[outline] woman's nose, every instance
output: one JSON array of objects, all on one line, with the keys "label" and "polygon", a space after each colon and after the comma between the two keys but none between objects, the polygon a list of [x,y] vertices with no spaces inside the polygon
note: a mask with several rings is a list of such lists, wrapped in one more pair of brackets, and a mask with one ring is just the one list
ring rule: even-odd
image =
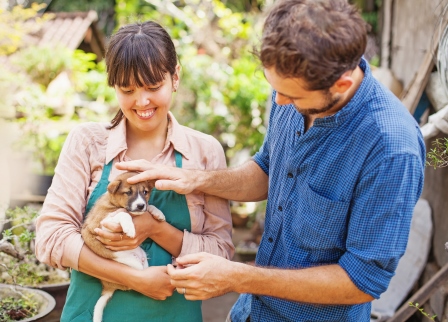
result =
[{"label": "woman's nose", "polygon": [[138,89],[136,93],[137,93],[136,104],[137,106],[144,107],[150,104],[150,93],[142,89]]}]

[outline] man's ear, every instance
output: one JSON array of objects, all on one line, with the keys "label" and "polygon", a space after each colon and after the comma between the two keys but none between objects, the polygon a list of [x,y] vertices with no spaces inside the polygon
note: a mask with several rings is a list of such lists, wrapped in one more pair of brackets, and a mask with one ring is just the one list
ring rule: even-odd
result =
[{"label": "man's ear", "polygon": [[121,185],[122,181],[120,180],[117,180],[110,182],[107,188],[108,192],[111,194],[113,194],[117,192]]},{"label": "man's ear", "polygon": [[335,82],[331,88],[331,92],[334,93],[344,94],[354,83],[354,80],[352,76],[352,71],[347,71]]}]

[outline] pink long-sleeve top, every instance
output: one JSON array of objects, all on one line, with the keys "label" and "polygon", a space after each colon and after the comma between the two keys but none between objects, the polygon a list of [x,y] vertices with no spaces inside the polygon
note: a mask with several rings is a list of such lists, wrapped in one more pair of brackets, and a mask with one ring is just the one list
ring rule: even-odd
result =
[{"label": "pink long-sleeve top", "polygon": [[[84,243],[80,233],[83,217],[89,197],[101,177],[103,166],[111,161],[118,162],[131,160],[127,157],[126,128],[126,121],[122,120],[118,126],[110,130],[106,129],[107,123],[85,123],[77,126],[69,134],[62,150],[52,183],[36,223],[36,255],[39,260],[52,266],[62,269],[69,267],[77,270],[79,256]],[[191,232],[185,231],[180,256],[187,254],[204,251],[230,259],[235,251],[231,238],[232,225],[228,200],[201,193],[186,194],[186,198],[191,220]],[[183,168],[190,169],[213,170],[226,168],[224,152],[219,142],[211,136],[180,125],[171,113],[168,114],[170,119],[166,143],[162,152],[150,162],[175,166],[174,149],[183,155]],[[112,166],[109,181],[117,176],[121,171]]]}]

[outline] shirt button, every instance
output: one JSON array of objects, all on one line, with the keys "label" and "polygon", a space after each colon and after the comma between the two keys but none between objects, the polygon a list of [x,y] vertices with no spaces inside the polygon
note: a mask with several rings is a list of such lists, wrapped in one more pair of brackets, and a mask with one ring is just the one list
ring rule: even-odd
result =
[{"label": "shirt button", "polygon": [[301,135],[300,131],[298,131],[296,132],[297,136],[300,136]]},{"label": "shirt button", "polygon": [[293,178],[293,174],[292,173],[288,173],[287,176],[289,178]]},{"label": "shirt button", "polygon": [[273,238],[271,237],[269,237],[268,240],[271,244],[273,242]]},{"label": "shirt button", "polygon": [[278,206],[278,210],[281,211],[282,211],[282,206]]}]

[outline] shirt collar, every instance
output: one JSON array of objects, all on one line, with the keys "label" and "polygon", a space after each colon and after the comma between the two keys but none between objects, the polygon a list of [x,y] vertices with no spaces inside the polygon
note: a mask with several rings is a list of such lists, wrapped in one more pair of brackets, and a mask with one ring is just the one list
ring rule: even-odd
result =
[{"label": "shirt collar", "polygon": [[167,140],[173,145],[174,149],[183,155],[187,160],[191,158],[191,153],[187,139],[187,136],[185,132],[185,127],[179,124],[171,112],[168,112],[168,116],[170,119],[168,131]]},{"label": "shirt collar", "polygon": [[362,81],[354,96],[351,99],[343,108],[333,115],[322,118],[316,119],[313,124],[313,126],[328,127],[335,127],[340,125],[350,118],[362,108],[364,102],[369,99],[369,92],[371,91],[373,84],[373,78],[370,67],[366,60],[362,57],[359,66],[364,73],[364,76]]},{"label": "shirt collar", "polygon": [[[127,149],[126,134],[126,120],[124,117],[117,126],[110,130],[110,132],[107,143],[105,164],[107,164],[122,152],[123,154],[119,161],[123,161],[124,153]],[[170,111],[168,112],[168,116],[170,120],[168,127],[167,142],[172,145],[174,149],[183,155],[186,159],[190,159],[190,152],[188,148],[188,144],[184,128],[177,121]]]}]

